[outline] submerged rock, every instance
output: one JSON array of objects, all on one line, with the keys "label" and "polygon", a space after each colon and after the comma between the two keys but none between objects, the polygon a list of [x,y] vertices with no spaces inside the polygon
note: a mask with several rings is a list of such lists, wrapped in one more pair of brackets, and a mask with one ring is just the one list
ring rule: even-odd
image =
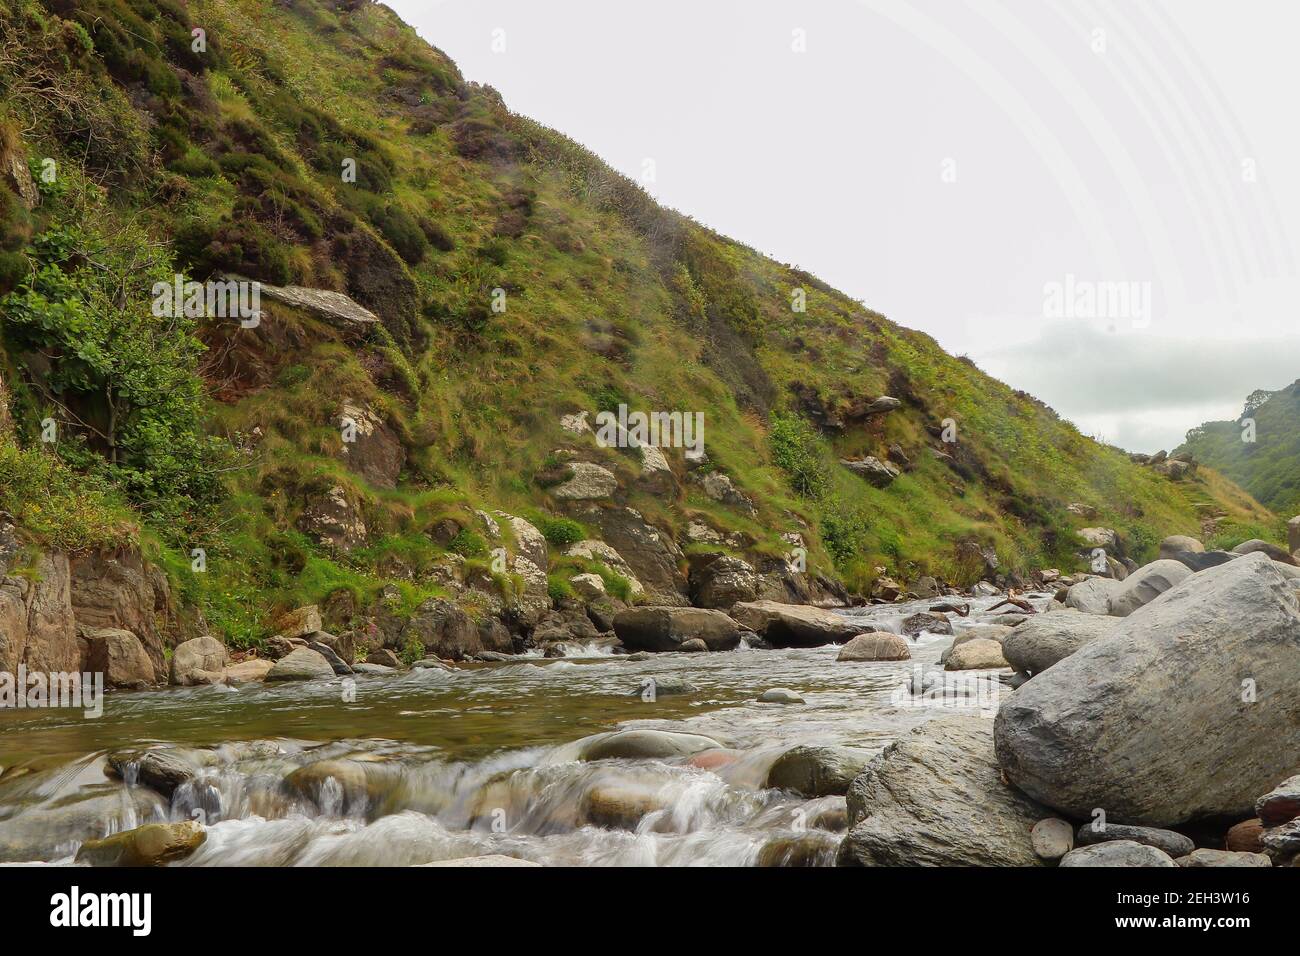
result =
[{"label": "submerged rock", "polygon": [[804,698],[795,691],[785,688],[773,688],[764,691],[756,697],[757,702],[783,704],[805,704]]},{"label": "submerged rock", "polygon": [[871,760],[872,752],[856,748],[799,745],[783,753],[769,770],[766,786],[770,788],[788,790],[807,798],[844,795],[853,781]]},{"label": "submerged rock", "polygon": [[165,865],[185,858],[195,851],[206,839],[206,833],[201,825],[192,820],[179,823],[151,823],[98,840],[90,840],[83,843],[76,856],[76,862],[97,866],[153,867]]},{"label": "submerged rock", "polygon": [[595,760],[616,758],[639,759],[666,758],[687,756],[722,746],[718,741],[702,735],[653,730],[628,730],[596,735],[577,742],[578,760]]}]

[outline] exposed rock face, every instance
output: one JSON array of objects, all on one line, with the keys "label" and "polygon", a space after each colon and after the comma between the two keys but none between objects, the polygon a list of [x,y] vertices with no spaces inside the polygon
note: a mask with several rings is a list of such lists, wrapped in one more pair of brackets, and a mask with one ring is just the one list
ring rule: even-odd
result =
[{"label": "exposed rock face", "polygon": [[43,554],[39,556],[33,576],[8,574],[20,551],[11,524],[0,525],[0,671],[15,672],[19,664],[25,664],[31,672],[80,672],[81,648],[77,638],[75,619],[71,605],[69,560],[62,554]]},{"label": "exposed rock face", "polygon": [[1088,643],[1110,634],[1118,625],[1116,619],[1077,611],[1064,611],[1051,614],[1037,615],[1012,630],[1003,641],[1003,654],[1009,664],[1022,673],[1033,675],[1041,673],[1074,653]]},{"label": "exposed rock face", "polygon": [[892,661],[907,660],[911,658],[910,648],[906,639],[888,632],[870,632],[854,636],[841,648],[836,661]]},{"label": "exposed rock face", "polygon": [[636,577],[631,568],[617,551],[605,542],[593,539],[585,539],[574,544],[565,551],[566,556],[582,558],[602,563],[613,572],[629,580],[631,594],[635,596],[644,592],[644,588]]},{"label": "exposed rock face", "polygon": [[1024,792],[1073,817],[1086,818],[1102,807],[1112,822],[1167,826],[1209,816],[1248,817],[1256,797],[1294,771],[1300,736],[1296,696],[1291,691],[1300,680],[1300,603],[1294,587],[1263,554],[1252,554],[1189,578],[1121,621],[1110,635],[1091,642],[1014,692],[995,720],[998,757],[1008,778]]},{"label": "exposed rock face", "polygon": [[300,529],[322,543],[342,551],[346,551],[364,544],[367,536],[367,529],[361,514],[360,506],[352,495],[340,485],[334,485],[327,492],[309,499],[298,521]]},{"label": "exposed rock face", "polygon": [[599,465],[585,462],[570,462],[567,467],[572,471],[572,477],[552,490],[552,494],[557,498],[576,501],[609,499],[618,488],[617,478],[611,471]]},{"label": "exposed rock face", "polygon": [[1240,544],[1231,550],[1233,554],[1242,555],[1257,553],[1263,553],[1273,560],[1290,565],[1300,564],[1286,549],[1274,544],[1258,539],[1251,539]]},{"label": "exposed rock face", "polygon": [[426,652],[444,658],[458,660],[486,651],[507,651],[511,649],[509,641],[489,647],[483,646],[481,630],[463,609],[445,599],[431,597],[418,606],[401,635],[399,645],[414,637],[422,643]]},{"label": "exposed rock face", "polygon": [[274,629],[281,638],[291,640],[295,638],[304,638],[310,635],[323,630],[322,619],[318,605],[309,605],[288,612],[278,618],[274,625]]},{"label": "exposed rock face", "polygon": [[121,688],[138,688],[155,683],[155,672],[153,664],[139,639],[131,632],[119,629],[104,628],[100,629],[81,629],[87,646],[86,667],[91,673],[103,673],[106,686]]},{"label": "exposed rock face", "polygon": [[850,831],[841,845],[838,860],[841,865],[886,866],[1042,866],[1030,836],[1035,823],[1049,815],[1046,809],[1003,782],[994,756],[992,722],[972,715],[934,718],[888,746],[849,787],[848,799]]},{"label": "exposed rock face", "polygon": [[647,523],[641,514],[632,508],[603,508],[589,504],[576,516],[599,529],[605,542],[613,548],[631,570],[633,576],[643,587],[648,598],[656,604],[682,606],[688,604],[686,580],[679,568],[683,555],[670,536]]},{"label": "exposed rock face", "polygon": [[737,603],[751,601],[758,595],[759,577],[754,568],[742,559],[724,555],[692,569],[690,576],[690,586],[693,602],[696,606],[721,610],[727,610]]},{"label": "exposed rock face", "polygon": [[93,552],[73,558],[70,562],[71,581],[70,594],[72,609],[78,625],[93,628],[109,628],[129,631],[139,639],[153,666],[154,674],[166,674],[163,629],[171,615],[171,598],[166,576],[157,569],[146,565],[139,552],[132,549],[120,549],[112,552]]},{"label": "exposed rock face", "polygon": [[653,494],[673,497],[677,490],[677,481],[666,457],[660,448],[647,444],[641,444],[637,446],[641,459],[641,471],[637,482]]},{"label": "exposed rock face", "polygon": [[768,643],[778,647],[812,647],[844,642],[872,627],[867,622],[857,622],[828,610],[809,606],[781,604],[769,601],[737,603],[732,609],[732,616],[743,626],[758,633]]},{"label": "exposed rock face", "polygon": [[846,468],[876,487],[885,487],[892,483],[901,473],[899,469],[893,465],[879,460],[873,456],[867,456],[857,460],[841,459],[840,463]]},{"label": "exposed rock face", "polygon": [[729,650],[739,645],[742,632],[736,621],[720,611],[696,608],[647,606],[630,608],[618,613],[614,620],[614,629],[620,641],[630,650],[667,651],[680,650],[683,643],[695,639],[703,641],[710,651]]},{"label": "exposed rock face", "polygon": [[1258,799],[1255,805],[1255,812],[1263,826],[1270,827],[1282,825],[1300,816],[1300,774],[1289,778]]},{"label": "exposed rock face", "polygon": [[728,505],[751,515],[757,512],[752,501],[736,488],[730,477],[719,472],[714,471],[704,475],[700,480],[700,484],[707,496],[716,501]]},{"label": "exposed rock face", "polygon": [[800,745],[788,750],[778,758],[768,772],[766,787],[792,791],[807,798],[846,794],[851,783],[863,770],[873,755],[870,751],[855,748]]},{"label": "exposed rock face", "polygon": [[220,678],[228,659],[225,646],[219,641],[209,636],[204,636],[185,642],[176,647],[171,658],[170,675],[171,683],[183,686],[212,683]]},{"label": "exposed rock face", "polygon": [[343,403],[340,416],[341,429],[344,435],[340,453],[342,459],[349,469],[360,475],[374,487],[393,489],[406,461],[406,451],[397,435],[368,404],[348,402]]},{"label": "exposed rock face", "polygon": [[1272,860],[1266,855],[1261,853],[1245,852],[1232,852],[1201,848],[1174,860],[1178,866],[1195,868],[1222,867],[1272,867]]},{"label": "exposed rock face", "polygon": [[1185,565],[1176,560],[1162,559],[1147,565],[1130,574],[1111,594],[1109,612],[1112,616],[1125,617],[1190,576],[1193,572]]},{"label": "exposed rock face", "polygon": [[[379,321],[379,317],[346,295],[333,291],[294,286],[276,286],[260,282],[261,296],[310,313],[353,339],[366,335]],[[229,276],[237,281],[239,277]]]}]

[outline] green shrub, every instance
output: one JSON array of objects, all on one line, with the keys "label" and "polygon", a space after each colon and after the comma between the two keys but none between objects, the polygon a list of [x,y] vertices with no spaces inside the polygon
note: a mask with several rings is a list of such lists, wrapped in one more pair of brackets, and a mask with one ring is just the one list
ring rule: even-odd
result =
[{"label": "green shrub", "polygon": [[865,548],[869,531],[869,525],[865,513],[856,510],[836,509],[823,515],[820,528],[823,545],[834,561],[837,567],[844,567]]},{"label": "green shrub", "polygon": [[583,526],[576,521],[566,518],[548,518],[542,518],[539,524],[539,529],[547,542],[557,547],[566,548],[586,538],[586,532]]},{"label": "green shrub", "polygon": [[829,473],[822,454],[819,435],[806,420],[795,414],[774,413],[770,420],[769,442],[774,463],[786,473],[792,489],[803,497],[818,498],[825,492],[829,479]]},{"label": "green shrub", "polygon": [[447,546],[448,550],[467,558],[481,558],[486,556],[489,550],[485,539],[477,533],[469,529],[461,529],[450,541]]},{"label": "green shrub", "polygon": [[409,667],[425,657],[426,652],[423,643],[414,635],[409,635],[402,647],[398,656],[402,663]]},{"label": "green shrub", "polygon": [[556,603],[575,598],[575,593],[569,581],[557,575],[548,575],[548,595],[552,601]]}]

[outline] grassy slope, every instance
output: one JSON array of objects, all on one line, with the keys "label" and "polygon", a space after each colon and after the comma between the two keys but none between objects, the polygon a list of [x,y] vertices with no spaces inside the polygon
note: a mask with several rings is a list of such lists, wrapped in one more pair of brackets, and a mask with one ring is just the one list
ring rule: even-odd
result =
[{"label": "grassy slope", "polygon": [[1296,469],[1300,458],[1300,381],[1272,394],[1249,413],[1255,425],[1253,442],[1244,441],[1242,420],[1209,422],[1192,430],[1179,450],[1192,453],[1196,458],[1228,476],[1277,513],[1287,516],[1300,512],[1300,472]]},{"label": "grassy slope", "polygon": [[[436,589],[420,580],[442,551],[425,532],[440,518],[484,506],[540,516],[551,504],[533,477],[566,437],[557,424],[562,413],[617,405],[705,412],[708,457],[759,504],[755,519],[710,501],[689,484],[676,502],[631,489],[630,504],[679,533],[695,513],[755,538],[757,551],[777,553],[780,532],[806,528],[812,568],[865,587],[880,566],[906,577],[928,572],[963,581],[976,572],[957,561],[955,543],[969,538],[995,547],[1006,568],[1071,562],[1075,519],[1065,504],[1088,502],[1146,558],[1164,533],[1199,533],[1207,519],[1276,536],[1273,517],[1214,473],[1177,486],[1081,435],[1046,407],[804,274],[655,206],[641,191],[566,139],[506,110],[492,91],[464,84],[454,66],[382,7],[303,0],[195,0],[189,3],[106,0],[77,4],[27,2],[52,37],[68,31],[49,11],[80,20],[95,48],[66,77],[97,92],[113,122],[102,130],[118,147],[89,153],[74,124],[34,121],[26,136],[32,156],[59,155],[73,174],[111,183],[102,203],[112,212],[140,212],[155,235],[175,240],[180,260],[196,278],[223,267],[264,279],[344,289],[380,313],[401,353],[382,342],[355,349],[306,317],[277,312],[278,334],[246,358],[262,371],[212,403],[213,429],[236,440],[259,426],[265,437],[244,469],[231,473],[231,499],[199,533],[214,558],[208,576],[189,575],[184,543],[143,519],[151,548],[213,624],[238,641],[256,637],[273,608],[321,598],[340,585],[370,594],[399,566],[409,604]],[[791,386],[832,412],[884,392],[905,399],[904,410],[825,434],[811,451],[828,474],[828,492],[817,500],[796,495],[768,449],[769,414],[798,407]],[[335,396],[367,400],[382,410],[411,451],[404,481],[393,492],[369,488],[338,464]],[[303,487],[342,483],[363,497],[375,542],[347,559],[330,558],[292,528]],[[886,489],[874,489],[836,465],[837,458],[884,452],[896,442],[917,465]],[[195,23],[207,29],[210,51],[197,59],[179,46]],[[957,422],[959,445],[943,447],[933,433],[945,418]],[[360,182],[340,182],[338,160],[360,156]],[[131,31],[106,31],[115,11],[136,15]],[[927,453],[927,445],[955,454],[961,474]],[[840,559],[834,567],[820,532],[832,529]],[[627,478],[636,467],[611,450],[606,457]],[[504,315],[489,309],[496,288],[508,293]],[[806,313],[789,307],[796,287],[807,292]],[[0,94],[37,116],[11,86]]]}]

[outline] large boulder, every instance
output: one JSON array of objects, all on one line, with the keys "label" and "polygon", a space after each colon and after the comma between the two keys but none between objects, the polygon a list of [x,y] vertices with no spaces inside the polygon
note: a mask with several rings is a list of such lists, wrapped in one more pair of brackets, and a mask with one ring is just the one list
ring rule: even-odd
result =
[{"label": "large boulder", "polygon": [[892,483],[901,473],[899,469],[893,465],[882,461],[872,456],[867,456],[857,460],[841,459],[841,465],[876,487],[883,488]]},{"label": "large boulder", "polygon": [[838,854],[839,865],[888,866],[1041,866],[1030,835],[1035,823],[1049,815],[1046,809],[1003,782],[994,754],[992,722],[977,716],[948,716],[933,719],[890,744],[851,785],[848,793],[849,829]]},{"label": "large boulder", "polygon": [[1245,555],[1255,553],[1263,553],[1273,560],[1292,566],[1299,564],[1289,551],[1282,547],[1260,539],[1251,539],[1238,545],[1231,552],[1238,555]]},{"label": "large boulder", "polygon": [[1169,557],[1184,564],[1194,572],[1198,572],[1213,567],[1217,567],[1241,556],[1229,551],[1215,550],[1211,551],[1197,552],[1187,551],[1174,553]]},{"label": "large boulder", "polygon": [[269,683],[334,678],[335,674],[333,666],[324,656],[308,647],[299,647],[275,663],[271,670],[266,673],[264,681]]},{"label": "large boulder", "polygon": [[1166,826],[1206,817],[1248,817],[1256,797],[1295,770],[1300,737],[1294,689],[1300,679],[1300,596],[1264,554],[1251,554],[1189,578],[1118,623],[1112,634],[1091,642],[1018,689],[1000,710],[995,721],[998,758],[1008,778],[1025,793],[1078,819],[1102,807],[1113,822]]},{"label": "large boulder", "polygon": [[872,752],[856,748],[799,745],[783,753],[770,768],[766,783],[767,787],[792,791],[807,798],[812,798],[846,794],[854,779],[861,773],[872,757]]},{"label": "large boulder", "polygon": [[1110,601],[1124,583],[1111,578],[1091,577],[1069,587],[1065,601],[1065,606],[1088,614],[1105,615],[1110,614]]},{"label": "large boulder", "polygon": [[552,489],[551,494],[560,499],[576,501],[608,499],[618,490],[618,481],[614,473],[597,464],[585,462],[569,462],[566,467],[572,475],[566,481]]},{"label": "large boulder", "polygon": [[1002,643],[1003,655],[1011,666],[1021,673],[1032,675],[1041,673],[1074,653],[1088,643],[1110,634],[1119,624],[1114,618],[1076,611],[1064,611],[1051,614],[1037,615],[1012,630]]},{"label": "large boulder", "polygon": [[911,656],[909,642],[903,637],[887,632],[877,631],[856,635],[843,645],[837,656],[837,661],[859,662],[864,661],[894,661],[909,660]]},{"label": "large boulder", "polygon": [[767,600],[738,603],[730,610],[735,620],[745,627],[756,632],[771,645],[778,647],[812,647],[844,642],[872,628],[867,622],[858,622],[829,610],[810,606],[784,604]]},{"label": "large boulder", "polygon": [[184,686],[211,683],[220,676],[226,665],[228,658],[225,646],[219,641],[209,636],[204,636],[187,641],[177,646],[173,651],[170,668],[170,683]]},{"label": "large boulder", "polygon": [[509,650],[501,647],[487,648],[483,646],[481,629],[466,612],[452,602],[442,598],[428,598],[417,607],[402,633],[399,646],[416,639],[424,646],[426,653],[433,654],[441,658],[459,660],[487,650]]},{"label": "large boulder", "polygon": [[1169,855],[1160,849],[1131,841],[1120,840],[1077,848],[1067,853],[1060,862],[1059,866],[1071,868],[1076,867],[1159,867],[1170,868],[1178,866]]},{"label": "large boulder", "polygon": [[339,454],[347,467],[364,478],[373,486],[388,489],[394,488],[406,460],[406,451],[398,436],[368,404],[345,401],[342,406],[340,420],[343,437]]},{"label": "large boulder", "polygon": [[1163,539],[1159,547],[1159,559],[1173,559],[1176,555],[1184,552],[1197,553],[1203,553],[1205,548],[1201,541],[1193,537],[1185,535],[1170,535]]},{"label": "large boulder", "polygon": [[1009,666],[1003,654],[1002,645],[997,641],[985,638],[977,638],[952,647],[946,658],[945,670],[952,671],[1004,668]]},{"label": "large boulder", "polygon": [[1184,564],[1176,560],[1162,559],[1147,565],[1130,574],[1111,595],[1109,613],[1114,616],[1125,617],[1190,576],[1193,572]]},{"label": "large boulder", "polygon": [[700,639],[711,651],[731,650],[740,644],[742,631],[736,621],[720,611],[700,608],[643,606],[625,609],[616,615],[613,623],[615,633],[626,648],[635,651],[679,651],[683,642]]},{"label": "large boulder", "polygon": [[153,664],[138,637],[127,630],[108,628],[83,629],[81,633],[87,646],[86,665],[91,673],[103,673],[106,686],[122,688],[139,688],[155,683],[155,673]]},{"label": "large boulder", "polygon": [[684,606],[688,604],[686,579],[678,566],[684,557],[670,535],[653,526],[635,509],[623,507],[606,507],[587,503],[573,514],[580,520],[599,529],[606,545],[617,554],[654,604]]}]

